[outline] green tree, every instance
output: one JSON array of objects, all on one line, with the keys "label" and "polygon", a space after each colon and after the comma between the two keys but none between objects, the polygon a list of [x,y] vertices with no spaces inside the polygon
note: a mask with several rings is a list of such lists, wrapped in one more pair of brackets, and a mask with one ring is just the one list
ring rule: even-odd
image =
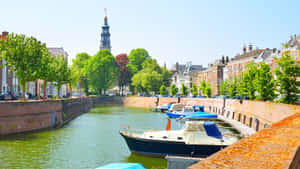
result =
[{"label": "green tree", "polygon": [[198,89],[196,85],[194,83],[191,90],[193,96],[197,96],[198,94]]},{"label": "green tree", "polygon": [[178,89],[175,84],[172,84],[170,88],[170,90],[171,96],[175,96],[178,92]]},{"label": "green tree", "polygon": [[296,79],[300,77],[300,68],[299,66],[300,62],[298,61],[293,60],[291,56],[286,52],[285,55],[280,58],[279,58],[277,63],[278,67],[275,69],[276,79],[279,86],[278,85],[278,90],[280,94],[282,97],[279,101],[280,102],[290,104],[294,104],[298,101],[297,94],[300,93],[299,89],[300,83],[300,82]]},{"label": "green tree", "polygon": [[56,58],[50,54],[47,48],[46,47],[44,51],[43,49],[43,58],[41,62],[40,67],[39,79],[42,79],[43,81],[43,99],[45,99],[46,94],[46,90],[48,82],[54,82],[56,79]]},{"label": "green tree", "polygon": [[5,60],[5,65],[9,67],[14,72],[16,76],[19,80],[19,84],[22,86],[23,90],[22,94],[24,99],[25,93],[26,83],[30,81],[35,81],[40,77],[39,73],[41,72],[40,67],[41,63],[43,59],[42,55],[45,48],[45,44],[41,44],[36,38],[32,37],[27,37],[22,34],[20,35],[12,33],[7,36],[5,41],[0,41],[0,47],[1,51],[0,58]]},{"label": "green tree", "polygon": [[164,96],[165,95],[167,94],[167,87],[166,89],[165,85],[162,85],[160,88],[160,95]]},{"label": "green tree", "polygon": [[236,96],[236,95],[238,91],[238,81],[237,77],[234,77],[233,79],[229,81],[229,85],[228,92],[229,97],[231,98],[235,96]]},{"label": "green tree", "polygon": [[65,59],[64,55],[60,55],[62,56],[57,56],[55,63],[54,62],[55,68],[55,80],[54,84],[57,88],[58,93],[58,97],[62,97],[60,95],[61,86],[64,84],[68,84],[72,79],[71,78],[71,70],[68,66],[67,61]]},{"label": "green tree", "polygon": [[171,81],[172,73],[164,67],[160,69],[162,69],[162,76],[163,82],[162,83],[167,87],[169,87],[171,83]]},{"label": "green tree", "polygon": [[181,93],[183,96],[187,96],[188,92],[188,88],[182,83],[181,88]]},{"label": "green tree", "polygon": [[128,57],[129,59],[129,64],[126,66],[128,67],[130,71],[133,75],[139,71],[142,70],[143,66],[142,65],[145,60],[150,59],[150,57],[148,53],[145,49],[141,48],[137,48],[139,49],[135,49],[131,50],[131,51]]},{"label": "green tree", "polygon": [[246,66],[247,68],[247,70],[243,72],[243,78],[241,82],[243,82],[242,87],[243,85],[243,89],[242,89],[244,94],[249,97],[250,100],[254,100],[256,98],[256,94],[255,96],[257,86],[256,85],[256,81],[258,69],[256,65],[252,62]]},{"label": "green tree", "polygon": [[199,90],[201,93],[201,95],[206,95],[206,85],[207,87],[205,80],[202,80],[200,84],[200,86]]},{"label": "green tree", "polygon": [[258,69],[255,83],[256,85],[256,90],[258,94],[256,98],[257,100],[261,100],[265,101],[269,100],[272,101],[276,97],[275,90],[275,79],[273,79],[272,74],[270,70],[270,66],[263,62],[261,64],[260,62]]},{"label": "green tree", "polygon": [[116,82],[118,75],[118,69],[116,65],[116,61],[114,57],[110,52],[110,51],[106,49],[102,49],[104,50],[101,50],[91,58],[85,66],[84,69],[84,75],[87,75],[91,89],[101,95],[101,94],[105,94],[105,91],[115,82]]},{"label": "green tree", "polygon": [[161,85],[165,85],[169,83],[170,77],[171,75],[165,70],[158,65],[156,60],[154,59],[147,59],[147,60],[143,62],[142,67],[143,69],[141,70],[133,76],[132,81],[132,85],[135,87],[136,91],[140,92],[147,93],[147,94],[152,91],[156,93],[158,93],[160,89]]},{"label": "green tree", "polygon": [[205,89],[205,92],[208,98],[211,98],[212,91],[211,90],[211,85],[208,83]]},{"label": "green tree", "polygon": [[220,86],[220,91],[221,95],[226,96],[230,95],[228,93],[229,83],[227,79],[226,79],[224,80],[223,80]]},{"label": "green tree", "polygon": [[73,81],[73,85],[74,84],[77,82],[79,82],[80,86],[80,88],[83,88],[86,96],[88,96],[89,88],[89,84],[87,74],[84,75],[84,68],[87,64],[91,56],[84,52],[85,53],[79,53],[77,54],[75,59],[72,60],[72,74],[76,74],[76,76],[73,76],[75,81]]}]

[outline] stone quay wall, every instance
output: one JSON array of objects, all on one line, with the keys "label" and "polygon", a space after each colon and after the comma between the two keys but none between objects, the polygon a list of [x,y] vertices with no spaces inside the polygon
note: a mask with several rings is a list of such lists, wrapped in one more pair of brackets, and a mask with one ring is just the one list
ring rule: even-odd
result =
[{"label": "stone quay wall", "polygon": [[221,99],[189,98],[171,98],[165,97],[161,98],[151,97],[84,97],[82,98],[60,100],[38,101],[18,102],[14,101],[8,102],[0,102],[0,135],[37,130],[41,129],[57,127],[61,126],[81,114],[87,112],[95,105],[121,105],[129,107],[136,107],[147,108],[172,102],[178,102],[188,105],[203,105],[206,112],[220,114],[228,118],[237,120],[257,130],[257,131],[267,127],[274,123],[279,121],[297,112],[300,112],[300,106],[256,101],[246,101],[240,102],[239,100]]},{"label": "stone quay wall", "polygon": [[110,104],[115,103],[130,107],[137,107],[148,108],[172,102],[178,102],[188,105],[203,105],[206,112],[218,114],[225,116],[226,118],[233,119],[242,123],[258,131],[265,128],[269,127],[273,123],[277,122],[298,112],[300,112],[300,106],[268,102],[258,101],[242,100],[244,101],[229,99],[189,98],[176,98],[164,97],[160,98],[150,97],[111,97],[106,99],[102,97],[102,101],[107,100],[103,103]]},{"label": "stone quay wall", "polygon": [[59,127],[81,114],[89,111],[97,101],[96,97],[87,97],[83,98],[60,100],[38,101],[17,102],[17,101],[4,102],[0,102],[0,135],[4,135],[16,133],[25,132],[43,129]]}]

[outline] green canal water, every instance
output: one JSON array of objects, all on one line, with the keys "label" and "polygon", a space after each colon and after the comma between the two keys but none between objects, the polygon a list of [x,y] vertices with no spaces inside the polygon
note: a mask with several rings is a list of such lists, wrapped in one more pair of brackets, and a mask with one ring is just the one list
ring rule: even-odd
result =
[{"label": "green canal water", "polygon": [[[162,169],[167,168],[167,160],[159,158],[154,158],[131,154],[124,139],[119,134],[119,130],[122,125],[129,125],[133,128],[144,129],[165,129],[167,122],[167,117],[162,113],[151,112],[146,109],[119,107],[96,107],[89,112],[78,117],[62,128],[61,129],[30,133],[13,135],[0,138],[0,168],[57,168],[61,169],[76,168],[95,168],[113,162],[137,162],[143,165],[148,169]],[[173,121],[173,128],[179,128],[180,124]]]},{"label": "green canal water", "polygon": [[[165,129],[167,122],[167,118],[164,113],[152,112],[146,109],[119,107],[108,107],[98,107],[94,108],[89,112],[78,117],[60,129],[13,135],[0,138],[0,168],[49,168],[68,169],[95,168],[113,162],[137,162],[142,164],[148,169],[163,169],[167,168],[167,160],[160,158],[154,158],[131,154],[124,139],[119,135],[119,131],[122,125],[128,125],[132,128],[141,129]],[[172,120],[172,129],[178,129],[182,127],[182,123]]]}]

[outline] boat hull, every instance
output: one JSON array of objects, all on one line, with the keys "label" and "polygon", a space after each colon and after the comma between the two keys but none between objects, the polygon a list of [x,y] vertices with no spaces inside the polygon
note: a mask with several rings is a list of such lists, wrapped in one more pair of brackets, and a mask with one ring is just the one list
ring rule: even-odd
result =
[{"label": "boat hull", "polygon": [[145,139],[133,137],[126,135],[121,132],[120,133],[124,138],[129,148],[132,153],[141,154],[151,156],[156,156],[163,157],[168,155],[175,156],[180,156],[201,157],[205,157],[209,156],[218,151],[226,147],[226,145],[188,145],[183,142],[170,141],[156,140]]},{"label": "boat hull", "polygon": [[183,114],[178,114],[167,112],[166,111],[166,115],[170,118],[175,118],[184,117],[187,115]]}]

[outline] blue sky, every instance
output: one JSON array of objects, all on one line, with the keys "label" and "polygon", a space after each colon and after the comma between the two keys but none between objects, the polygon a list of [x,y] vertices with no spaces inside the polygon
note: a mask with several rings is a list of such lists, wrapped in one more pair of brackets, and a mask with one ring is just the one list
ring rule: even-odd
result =
[{"label": "blue sky", "polygon": [[258,0],[245,1],[235,0],[205,0],[150,0],[146,1],[140,0],[87,0],[83,1],[71,0],[2,0],[0,4],[1,17],[0,24],[0,31],[4,30],[34,36],[46,43],[50,47],[64,47],[70,55],[70,61],[78,52],[86,52],[92,55],[98,51],[100,43],[100,34],[104,16],[104,8],[108,8],[108,21],[110,26],[112,47],[112,52],[115,56],[120,53],[129,53],[132,48],[146,48],[151,56],[157,59],[161,65],[166,61],[168,66],[177,61],[183,63],[191,61],[195,64],[201,64],[206,65],[224,55],[233,57],[236,53],[241,53],[243,45],[251,43],[261,48],[273,48],[288,40],[291,35],[300,33],[299,11],[300,1],[286,1],[272,0],[268,1]]}]

